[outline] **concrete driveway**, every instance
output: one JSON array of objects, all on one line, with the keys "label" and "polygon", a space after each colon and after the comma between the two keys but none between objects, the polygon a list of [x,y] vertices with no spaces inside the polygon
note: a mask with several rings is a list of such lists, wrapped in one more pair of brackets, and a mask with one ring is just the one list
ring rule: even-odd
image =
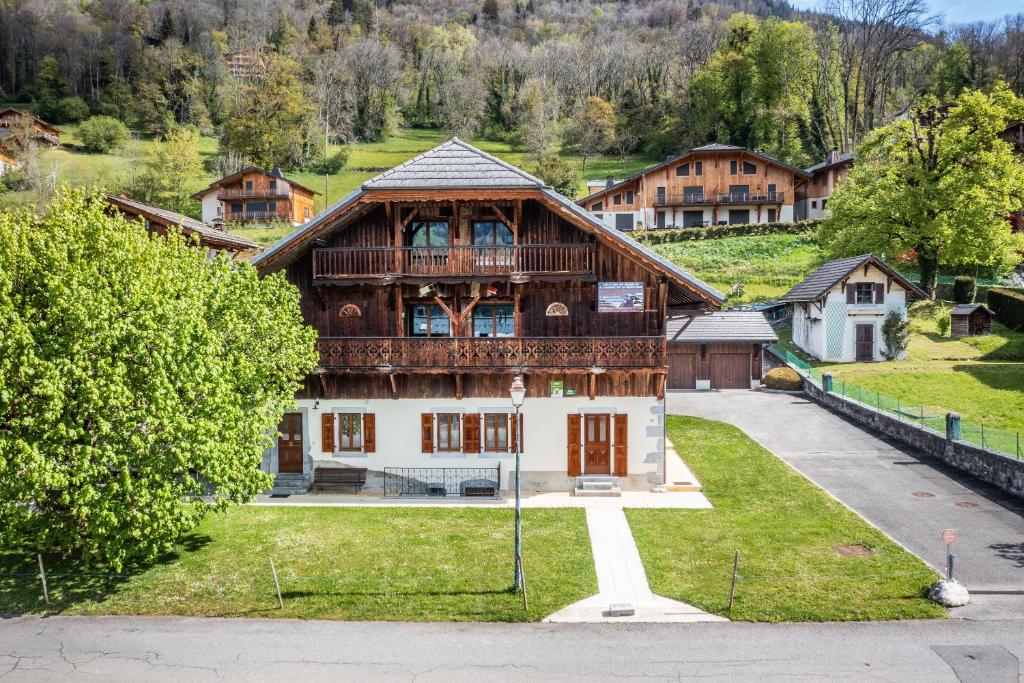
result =
[{"label": "concrete driveway", "polygon": [[[945,527],[959,530],[960,540],[954,547],[957,577],[973,592],[1024,591],[1024,502],[913,450],[868,431],[822,407],[803,396],[738,390],[714,392],[669,392],[667,402],[669,413],[696,416],[733,424],[935,568],[945,567],[945,549],[939,534]],[[1001,613],[1012,602],[1024,618],[1024,596],[1000,596]],[[676,445],[685,460],[685,444]]]}]

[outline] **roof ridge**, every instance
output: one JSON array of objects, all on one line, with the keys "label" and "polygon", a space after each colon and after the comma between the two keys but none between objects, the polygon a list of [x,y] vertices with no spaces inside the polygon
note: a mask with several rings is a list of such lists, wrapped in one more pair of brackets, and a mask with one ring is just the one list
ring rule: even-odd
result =
[{"label": "roof ridge", "polygon": [[438,145],[415,156],[363,182],[361,188],[372,189],[375,184],[389,179],[412,167],[417,163],[440,151],[457,147],[499,166],[503,169],[539,187],[548,187],[544,181],[497,157],[480,149],[456,136],[452,137]]}]

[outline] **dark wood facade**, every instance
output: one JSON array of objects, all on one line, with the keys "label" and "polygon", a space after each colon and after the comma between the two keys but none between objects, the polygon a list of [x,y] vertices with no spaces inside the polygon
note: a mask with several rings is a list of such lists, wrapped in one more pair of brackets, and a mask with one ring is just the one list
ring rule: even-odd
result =
[{"label": "dark wood facade", "polygon": [[762,343],[757,343],[673,343],[668,345],[669,368],[667,382],[668,389],[696,389],[699,381],[707,381],[709,389],[750,389],[753,381],[759,381],[762,376]]}]

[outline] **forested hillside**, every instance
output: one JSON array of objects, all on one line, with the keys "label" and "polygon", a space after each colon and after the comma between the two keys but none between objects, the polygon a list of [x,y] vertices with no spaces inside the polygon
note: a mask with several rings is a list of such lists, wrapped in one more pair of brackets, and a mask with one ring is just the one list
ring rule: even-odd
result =
[{"label": "forested hillside", "polygon": [[798,13],[781,0],[594,2],[590,0],[422,0],[414,2],[355,0],[98,0],[92,1],[0,0],[0,100],[18,103],[59,124],[99,114],[113,116],[143,135],[161,136],[176,125],[196,126],[201,134],[218,137],[221,169],[230,169],[245,161],[296,169],[320,162],[331,144],[385,140],[402,125],[506,141],[539,159],[559,146],[586,161],[599,154],[664,154],[712,141],[748,146],[799,165],[817,161],[827,149],[851,150],[870,129],[895,116],[925,93],[948,99],[968,87],[986,89],[1003,80],[1018,93],[1024,92],[1024,13],[990,24],[942,27],[927,15],[924,0],[827,0],[822,13]]}]

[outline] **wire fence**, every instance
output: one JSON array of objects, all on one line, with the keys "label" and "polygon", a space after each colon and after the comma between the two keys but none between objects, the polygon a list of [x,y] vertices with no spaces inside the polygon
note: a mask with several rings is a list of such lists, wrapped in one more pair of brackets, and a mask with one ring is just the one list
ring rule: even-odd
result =
[{"label": "wire fence", "polygon": [[[946,428],[946,414],[920,404],[903,401],[897,397],[889,396],[878,391],[833,378],[832,393],[848,398],[903,421],[944,435]],[[959,440],[1024,460],[1020,432],[1001,429],[961,419],[960,425],[961,433]],[[805,360],[777,343],[770,347],[772,352],[818,386],[822,387],[822,371]]]}]

